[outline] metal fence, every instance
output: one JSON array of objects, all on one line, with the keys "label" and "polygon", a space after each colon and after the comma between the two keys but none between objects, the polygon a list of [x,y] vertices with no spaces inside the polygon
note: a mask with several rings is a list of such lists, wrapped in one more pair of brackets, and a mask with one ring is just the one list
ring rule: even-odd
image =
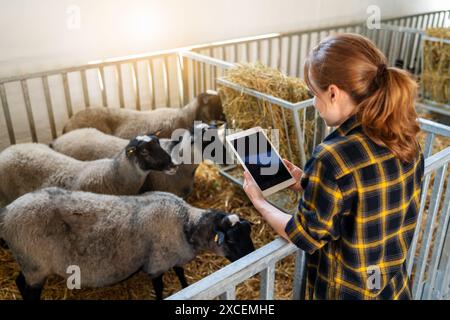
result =
[{"label": "metal fence", "polygon": [[[370,38],[386,56],[390,65],[405,69],[419,77],[423,68],[423,41],[443,41],[425,36],[425,28],[448,27],[450,23],[450,11],[436,12],[384,20],[379,29],[370,29],[364,24],[354,24],[285,33],[275,33],[263,36],[232,41],[193,48],[192,51],[215,58],[236,63],[237,62],[251,63],[259,61],[269,66],[279,69],[287,75],[303,78],[303,66],[308,52],[324,38],[337,33],[348,32],[358,33]],[[197,81],[194,85],[193,92],[198,93],[209,86],[215,88],[215,79],[217,72],[206,66],[194,64],[192,70]],[[418,104],[420,108],[450,116],[450,105],[432,102],[421,89],[422,103]]]},{"label": "metal fence", "polygon": [[[420,101],[418,107],[445,115],[450,117],[450,100],[438,102],[433,100],[433,94],[429,91],[430,85],[426,86],[425,82],[431,79],[425,80],[423,72],[427,67],[429,72],[434,67],[430,65],[426,66],[424,62],[427,55],[429,64],[436,59],[434,50],[431,44],[436,44],[435,48],[450,45],[450,39],[445,39],[428,36],[423,29],[387,24],[382,24],[380,29],[365,34],[387,55],[390,65],[406,69],[420,79]],[[442,78],[442,86],[438,89],[443,95],[441,99],[450,97],[449,87],[446,83],[446,79]],[[439,65],[445,72],[448,62],[444,60]],[[449,26],[449,19],[447,16],[447,20],[443,20],[443,26]],[[425,43],[429,44],[429,51],[425,50]],[[446,75],[450,78],[450,73]],[[434,68],[438,66],[437,62]]]},{"label": "metal fence", "polygon": [[366,30],[366,36],[370,38],[387,57],[390,65],[406,69],[412,73],[412,74],[419,75],[421,71],[421,48],[422,38],[425,32],[424,30],[415,28],[390,24],[381,24],[381,29],[373,30]]},{"label": "metal fence", "polygon": [[[245,88],[240,88],[222,78],[228,68],[232,67],[235,62],[259,60],[292,76],[303,77],[302,65],[307,52],[325,36],[340,32],[355,32],[364,34],[386,45],[385,52],[403,52],[391,48],[399,42],[385,31],[368,30],[361,24],[348,25],[287,33],[279,33],[192,47],[187,51],[173,50],[118,59],[111,59],[70,68],[16,76],[0,79],[0,99],[3,112],[0,112],[0,150],[11,144],[26,142],[49,142],[58,136],[64,123],[77,111],[94,105],[115,108],[127,108],[141,110],[149,110],[163,106],[179,107],[185,104],[200,92],[215,88],[218,84],[241,90],[245,93],[280,106],[294,115],[297,139],[300,145],[299,153],[300,165],[304,164],[310,151],[329,131],[315,111],[310,100],[294,104]],[[419,257],[411,256],[409,269],[415,280],[415,297],[443,297],[448,294],[450,241],[448,236],[449,186],[444,192],[447,167],[450,156],[450,147],[427,158],[424,190],[428,190],[428,185],[433,178],[432,201],[443,205],[432,205],[427,209],[424,201],[420,216],[425,218],[425,235],[413,243],[420,250]],[[294,279],[294,298],[299,298],[304,266],[304,252],[278,238],[262,248],[170,297],[174,299],[211,298],[217,296],[228,299],[234,298],[235,286],[254,274],[261,273],[261,298],[274,299],[274,278],[276,262],[291,254],[297,255]],[[448,20],[449,10],[386,20],[384,23],[416,28],[444,25]],[[428,132],[427,145],[438,135],[450,136],[448,127],[436,125],[423,120],[422,129]],[[315,125],[313,142],[305,148],[304,126],[307,117],[313,117]],[[401,56],[406,67],[416,66],[417,52]],[[431,245],[430,241],[436,238],[441,246]],[[435,221],[440,221],[441,229],[435,230]],[[405,40],[405,53],[410,47],[409,40]],[[432,263],[427,259],[429,254],[433,255]],[[297,116],[299,110],[304,110],[301,117]],[[227,171],[222,169],[222,174],[227,176]]]},{"label": "metal fence", "polygon": [[[425,171],[417,225],[407,260],[407,266],[408,274],[413,276],[413,298],[418,299],[450,299],[450,230],[449,226],[450,210],[450,177],[448,167],[450,159],[450,145],[436,154],[432,154],[433,145],[436,136],[450,137],[450,127],[421,118],[420,123],[423,131],[427,132],[424,154],[425,158]],[[434,182],[430,194],[429,192],[430,181],[433,177]],[[421,245],[417,246],[420,238]],[[429,205],[426,211],[427,200]]]},{"label": "metal fence", "polygon": [[[288,75],[303,78],[303,65],[307,53],[324,38],[337,33],[348,32],[359,33],[373,40],[388,58],[393,66],[397,60],[403,61],[402,67],[412,70],[417,69],[414,65],[419,63],[418,51],[420,40],[416,35],[417,31],[432,27],[444,27],[450,25],[450,11],[443,11],[420,14],[383,20],[380,29],[368,29],[365,23],[358,23],[338,26],[318,28],[285,33],[274,33],[257,37],[219,43],[193,48],[192,51],[215,58],[232,62],[253,62],[260,61],[269,66],[279,69],[284,73]],[[212,82],[204,68],[196,69],[197,78],[205,79],[203,84]]]},{"label": "metal fence", "polygon": [[0,137],[9,137],[9,141],[2,139],[0,143],[0,149],[10,144],[29,141],[38,142],[48,142],[57,137],[63,123],[76,112],[86,107],[93,106],[102,106],[128,108],[139,110],[149,110],[161,106],[183,106],[183,93],[174,90],[182,90],[181,79],[181,73],[177,51],[168,52],[117,60],[108,61],[52,71],[4,78],[0,80],[0,96],[3,112],[0,117]]}]

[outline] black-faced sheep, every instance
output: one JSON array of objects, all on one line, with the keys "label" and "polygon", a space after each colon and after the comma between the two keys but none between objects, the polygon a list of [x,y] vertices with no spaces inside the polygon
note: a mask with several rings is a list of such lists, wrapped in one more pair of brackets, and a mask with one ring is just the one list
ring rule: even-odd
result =
[{"label": "black-faced sheep", "polygon": [[14,145],[9,147],[0,153],[0,199],[6,204],[26,193],[45,187],[56,186],[68,189],[88,191],[97,193],[117,195],[128,195],[137,194],[141,188],[150,170],[159,170],[174,173],[176,169],[169,154],[162,149],[156,136],[140,136],[133,139],[112,158],[86,162],[77,160],[57,152],[45,145],[31,143]]},{"label": "black-faced sheep", "polygon": [[67,278],[68,267],[76,266],[80,272],[81,287],[99,287],[108,286],[121,281],[141,270],[149,274],[153,281],[158,299],[162,298],[162,273],[175,266],[181,266],[195,258],[199,252],[207,250],[234,261],[253,251],[254,247],[250,235],[251,227],[248,221],[241,219],[236,215],[214,210],[205,210],[193,207],[180,198],[172,194],[163,192],[150,192],[140,196],[120,196],[102,195],[86,192],[65,190],[60,188],[46,188],[24,195],[5,208],[0,209],[0,237],[5,239],[18,263],[21,271],[16,283],[24,299],[39,299],[44,284],[47,277],[54,274]]},{"label": "black-faced sheep", "polygon": [[141,134],[158,132],[158,137],[163,138],[169,138],[174,130],[180,128],[189,129],[195,120],[208,123],[213,120],[224,120],[224,116],[221,101],[219,95],[215,93],[202,93],[191,102],[183,108],[160,108],[149,111],[140,111],[124,109],[99,107],[91,107],[81,111],[76,114],[68,121],[63,130],[63,134],[77,129],[84,128],[95,128],[102,132],[126,139],[130,139]]}]

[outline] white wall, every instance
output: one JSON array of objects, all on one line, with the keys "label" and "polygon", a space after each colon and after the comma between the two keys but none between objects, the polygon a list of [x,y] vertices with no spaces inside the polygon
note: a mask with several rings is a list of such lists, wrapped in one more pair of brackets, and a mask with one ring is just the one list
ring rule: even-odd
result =
[{"label": "white wall", "polygon": [[[383,18],[398,16],[450,8],[448,2],[440,0],[340,0],[185,0],[0,0],[0,77],[80,64],[95,60],[125,55],[179,47],[260,34],[360,21],[366,18],[366,9],[368,5],[379,5]],[[80,28],[69,29],[67,24],[73,16],[68,10],[74,5],[80,9]]]}]

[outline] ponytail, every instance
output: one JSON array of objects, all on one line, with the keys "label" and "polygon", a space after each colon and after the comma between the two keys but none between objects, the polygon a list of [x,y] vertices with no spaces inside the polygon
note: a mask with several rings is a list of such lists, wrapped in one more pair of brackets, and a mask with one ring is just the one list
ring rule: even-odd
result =
[{"label": "ponytail", "polygon": [[387,67],[385,56],[371,41],[364,37],[356,34],[339,34],[323,40],[310,54],[305,65],[305,79],[309,86],[312,82],[309,78],[311,74],[314,84],[322,90],[327,90],[332,83],[349,94],[357,106],[357,115],[362,124],[364,132],[376,143],[388,148],[403,162],[412,162],[417,155],[419,148],[417,137],[420,129],[415,108],[415,100],[417,96],[417,84],[408,72],[394,67]]},{"label": "ponytail", "polygon": [[[415,107],[415,100],[417,93],[417,84],[412,78],[408,72],[397,68],[386,68],[382,74],[378,73],[374,81],[377,87],[373,93],[361,101],[358,106],[359,112],[359,116],[366,134],[376,143],[388,147],[402,162],[411,162],[416,156],[418,148],[418,143],[416,137],[420,129],[417,119],[417,115]],[[383,65],[378,68],[383,70]]]}]

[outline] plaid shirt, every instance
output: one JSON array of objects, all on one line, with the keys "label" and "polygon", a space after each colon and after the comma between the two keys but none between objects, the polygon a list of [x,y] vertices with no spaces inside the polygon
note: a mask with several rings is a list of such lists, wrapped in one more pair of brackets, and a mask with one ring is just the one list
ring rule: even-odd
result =
[{"label": "plaid shirt", "polygon": [[409,281],[405,266],[405,260],[415,230],[424,168],[424,156],[420,151],[413,162],[404,164],[387,148],[375,144],[363,131],[361,124],[354,114],[323,140],[325,141],[316,147],[310,160],[306,163],[301,183],[304,190],[297,212],[289,221],[285,230],[292,242],[307,253],[307,272],[306,299],[411,299]]}]

